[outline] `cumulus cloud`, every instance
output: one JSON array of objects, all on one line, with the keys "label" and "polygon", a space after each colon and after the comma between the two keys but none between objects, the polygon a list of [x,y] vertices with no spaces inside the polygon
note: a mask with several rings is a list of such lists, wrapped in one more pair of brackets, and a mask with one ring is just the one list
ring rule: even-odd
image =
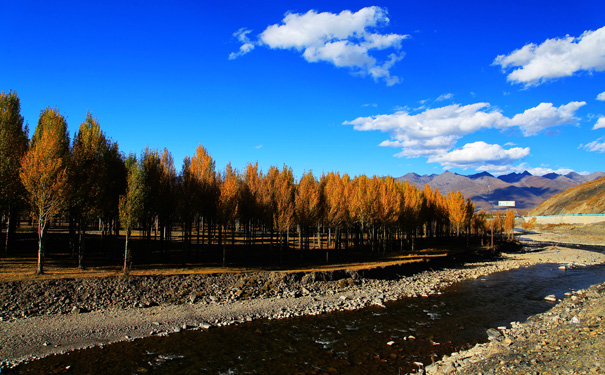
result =
[{"label": "cumulus cloud", "polygon": [[573,102],[556,108],[550,103],[542,103],[510,118],[491,108],[489,103],[482,102],[466,105],[455,104],[437,108],[428,109],[414,115],[403,109],[393,114],[360,117],[342,124],[351,125],[358,131],[379,131],[389,134],[390,138],[382,142],[379,146],[398,148],[402,150],[394,156],[399,157],[427,157],[429,162],[436,162],[448,167],[461,166],[480,168],[487,170],[504,170],[506,166],[529,154],[529,148],[516,147],[505,149],[499,145],[490,145],[483,142],[470,143],[461,148],[451,151],[463,136],[485,129],[499,129],[518,128],[526,136],[535,135],[548,128],[568,124],[575,124],[579,121],[575,116],[575,111],[582,106],[585,102]]},{"label": "cumulus cloud", "polygon": [[526,136],[534,135],[547,128],[553,127],[565,124],[577,123],[580,120],[574,116],[576,111],[587,102],[571,102],[559,107],[554,107],[552,103],[541,103],[536,107],[529,109],[520,114],[515,115],[511,120],[509,126],[518,126]]},{"label": "cumulus cloud", "polygon": [[[389,86],[400,82],[399,77],[390,75],[390,70],[395,63],[403,58],[403,53],[399,52],[402,40],[409,38],[409,35],[375,33],[376,29],[386,26],[390,21],[384,8],[374,6],[364,8],[354,13],[348,10],[344,10],[338,14],[327,12],[318,13],[313,9],[304,14],[292,13],[287,13],[281,23],[268,26],[259,36],[254,43],[247,37],[249,30],[241,29],[234,34],[242,44],[239,51],[230,54],[229,59],[235,59],[253,50],[256,45],[268,47],[272,49],[291,49],[302,52],[302,57],[309,62],[327,62],[339,67],[345,67],[357,74],[368,75],[377,80],[384,80]],[[371,53],[377,50],[396,50],[387,57],[381,61]]]},{"label": "cumulus cloud", "polygon": [[596,140],[585,145],[581,145],[580,148],[582,148],[590,152],[598,152],[602,153],[605,152],[605,137],[601,137]]},{"label": "cumulus cloud", "polygon": [[605,71],[605,26],[595,31],[586,31],[579,37],[566,36],[565,38],[557,38],[549,39],[538,45],[531,43],[506,55],[498,55],[492,64],[500,65],[504,71],[513,68],[507,77],[508,81],[532,86],[540,84],[553,79],[570,76],[581,71]]},{"label": "cumulus cloud", "polygon": [[603,92],[597,95],[597,100],[601,101],[605,101],[605,92]]},{"label": "cumulus cloud", "polygon": [[604,128],[605,128],[605,117],[603,116],[602,116],[596,121],[598,122],[594,125],[593,130]]},{"label": "cumulus cloud", "polygon": [[468,143],[462,147],[441,155],[433,155],[428,158],[428,162],[436,162],[447,168],[474,168],[484,170],[498,170],[500,167],[507,166],[529,155],[530,151],[530,147],[524,148],[517,147],[506,149],[496,144],[488,144],[482,141],[472,143]]},{"label": "cumulus cloud", "polygon": [[381,115],[357,118],[351,121],[344,122],[345,125],[353,125],[354,129],[360,131],[378,130],[389,134],[391,139],[381,143],[381,146],[402,148],[401,152],[396,155],[402,157],[413,157],[443,154],[453,148],[456,142],[463,136],[484,129],[490,128],[503,129],[517,126],[525,136],[530,136],[550,127],[577,123],[578,119],[574,115],[576,110],[586,103],[574,102],[555,108],[551,103],[542,103],[510,118],[505,116],[497,110],[490,109],[489,103],[482,102],[463,106],[456,104],[426,110],[414,115],[404,110],[388,115]]}]

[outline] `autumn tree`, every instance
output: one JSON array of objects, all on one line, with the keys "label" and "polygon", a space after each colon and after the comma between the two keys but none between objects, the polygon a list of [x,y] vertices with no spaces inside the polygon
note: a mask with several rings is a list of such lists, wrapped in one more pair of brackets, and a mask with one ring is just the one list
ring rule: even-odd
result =
[{"label": "autumn tree", "polygon": [[491,233],[491,246],[490,246],[493,251],[494,247],[494,233],[496,232],[500,232],[502,229],[502,218],[500,214],[494,214],[496,215],[491,215],[491,217],[488,222],[488,225],[490,229]]},{"label": "autumn tree", "polygon": [[[220,196],[218,176],[215,167],[215,162],[205,148],[201,144],[197,147],[195,155],[191,158],[190,169],[191,177],[197,184],[194,210],[198,217],[201,219],[202,231],[203,232],[204,223],[207,222],[209,223],[216,218],[218,197]],[[208,232],[210,238],[210,226]]]},{"label": "autumn tree", "polygon": [[398,186],[394,179],[389,177],[379,179],[379,184],[378,199],[380,204],[379,217],[379,221],[382,226],[382,232],[383,230],[382,238],[383,252],[387,251],[388,233],[390,229],[392,229],[399,219],[401,212],[401,205],[402,197]]},{"label": "autumn tree", "polygon": [[248,246],[251,246],[255,224],[259,224],[263,217],[262,196],[263,178],[262,173],[259,169],[257,161],[255,164],[248,163],[244,172],[240,186],[240,195],[239,213],[241,221],[245,224],[247,237]]},{"label": "autumn tree", "polygon": [[[223,175],[220,181],[220,193],[218,201],[217,214],[220,225],[219,232],[219,245],[223,245],[223,267],[226,263],[226,248],[222,242],[222,234],[229,225],[234,225],[238,214],[239,190],[239,178],[237,170],[233,169],[230,162],[226,167]],[[235,228],[233,228],[232,235],[232,247],[234,244],[234,238]]]},{"label": "autumn tree", "polygon": [[[403,198],[401,201],[401,212],[399,222],[406,231],[412,251],[414,251],[415,245],[416,230],[420,226],[422,218],[423,208],[426,209],[429,207],[434,208],[434,204],[429,196],[429,204],[425,203],[426,199],[424,197],[423,193],[418,190],[414,185],[406,181],[402,184],[401,189],[403,192]],[[426,212],[427,217],[426,222],[432,222],[434,213],[432,210],[430,213]],[[428,194],[432,195],[432,192]]]},{"label": "autumn tree", "polygon": [[261,210],[261,214],[263,218],[265,228],[270,230],[270,249],[273,250],[273,234],[275,229],[274,214],[276,210],[276,198],[275,198],[278,181],[280,173],[278,168],[274,166],[271,166],[263,177],[262,188],[262,192],[260,202],[262,208]]},{"label": "autumn tree", "polygon": [[479,236],[481,233],[481,246],[483,246],[484,236],[487,229],[486,213],[482,210],[477,213],[473,214],[471,222],[471,227],[475,234],[475,236]]},{"label": "autumn tree", "polygon": [[113,230],[117,233],[119,226],[119,197],[125,193],[127,186],[127,173],[124,156],[120,151],[117,143],[107,139],[107,146],[104,150],[102,158],[103,167],[102,174],[100,178],[102,186],[99,197],[101,221],[102,228],[101,233],[101,245],[103,248],[103,243],[106,233],[111,234]]},{"label": "autumn tree", "polygon": [[526,231],[530,231],[534,229],[537,222],[537,218],[536,217],[532,217],[531,219],[527,221],[524,219],[522,219],[522,223],[521,225],[523,230]]},{"label": "autumn tree", "polygon": [[127,172],[127,188],[125,194],[119,197],[119,214],[120,222],[125,231],[125,239],[124,258],[123,273],[128,275],[130,260],[131,259],[129,242],[132,230],[141,218],[144,211],[145,191],[143,171],[141,165],[137,162],[135,154],[131,154],[127,159],[125,164]]},{"label": "autumn tree", "polygon": [[70,174],[71,196],[71,203],[77,219],[79,232],[78,251],[78,268],[84,268],[85,245],[87,225],[90,220],[101,215],[102,205],[102,199],[105,199],[103,183],[108,181],[104,178],[109,171],[104,170],[107,166],[104,159],[109,147],[105,134],[101,130],[97,120],[89,111],[84,122],[82,122],[73,140]]},{"label": "autumn tree", "polygon": [[[300,236],[305,235],[307,239],[307,247],[308,245],[308,235],[310,226],[314,225],[318,221],[320,214],[320,202],[320,188],[319,183],[312,173],[312,171],[304,174],[300,180],[295,193],[295,213],[296,219],[300,227]],[[300,246],[302,251],[302,240],[299,240]]]},{"label": "autumn tree", "polygon": [[[329,230],[328,243],[328,250],[330,246],[331,229],[335,229],[335,247],[339,248],[339,242],[338,242],[340,231],[348,220],[349,215],[347,199],[347,186],[351,180],[347,174],[341,176],[338,172],[331,172],[325,176],[325,180],[323,192],[325,200],[325,216],[324,218]],[[329,262],[329,250],[326,254],[326,261]]]},{"label": "autumn tree", "polygon": [[515,215],[513,209],[508,209],[504,221],[504,229],[507,234],[508,234],[508,238],[511,239],[513,236],[513,232],[515,225]]},{"label": "autumn tree", "polygon": [[450,222],[452,226],[456,228],[456,236],[459,236],[460,232],[460,228],[465,224],[467,213],[466,209],[465,200],[460,191],[452,191],[447,198],[447,208]]},{"label": "autumn tree", "polygon": [[22,159],[27,149],[28,140],[27,135],[28,129],[24,124],[24,120],[20,113],[20,100],[16,93],[11,91],[7,94],[0,91],[0,213],[4,212],[7,218],[6,233],[5,241],[3,245],[6,254],[9,250],[9,242],[16,223],[14,219],[17,209],[16,209],[24,195],[24,189],[19,174]]},{"label": "autumn tree", "polygon": [[294,224],[295,215],[294,194],[294,181],[292,169],[288,167],[284,164],[275,183],[274,197],[275,205],[275,210],[273,213],[273,221],[276,228],[281,237],[280,246],[280,264],[282,260],[284,243],[288,246],[289,238],[289,230]]},{"label": "autumn tree", "polygon": [[22,161],[20,176],[22,182],[28,194],[29,201],[34,211],[38,224],[38,257],[37,274],[43,274],[44,247],[46,238],[46,233],[49,220],[63,208],[67,195],[68,176],[67,171],[68,159],[68,151],[67,147],[69,143],[65,118],[56,109],[48,108],[41,113],[40,118],[29,148]]},{"label": "autumn tree", "polygon": [[174,191],[176,182],[176,172],[172,156],[166,148],[161,153],[157,150],[152,150],[147,147],[142,153],[140,163],[142,164],[144,183],[146,192],[145,196],[143,220],[147,238],[150,239],[152,230],[155,223],[155,230],[156,236],[161,225],[160,238],[163,247],[165,233],[175,207]]},{"label": "autumn tree", "polygon": [[162,251],[164,248],[164,243],[166,240],[168,235],[171,231],[172,220],[175,212],[176,202],[176,171],[172,155],[165,147],[160,156],[160,184],[161,188],[160,192],[158,208],[158,222],[160,230],[160,236]]}]

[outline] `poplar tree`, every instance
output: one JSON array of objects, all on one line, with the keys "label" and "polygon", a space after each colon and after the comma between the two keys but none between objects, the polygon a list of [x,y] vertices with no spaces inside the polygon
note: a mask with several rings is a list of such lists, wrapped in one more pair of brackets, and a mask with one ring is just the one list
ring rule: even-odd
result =
[{"label": "poplar tree", "polygon": [[240,185],[240,197],[239,214],[242,222],[246,224],[247,234],[250,239],[248,244],[251,245],[252,241],[254,224],[256,224],[262,220],[262,196],[263,178],[262,173],[258,167],[258,161],[254,164],[248,163]]},{"label": "poplar tree", "polygon": [[[296,219],[300,227],[300,232],[301,239],[303,234],[308,238],[309,227],[313,225],[318,221],[320,213],[320,188],[319,183],[310,171],[304,174],[299,182],[295,195],[295,213]],[[302,239],[299,240],[301,249],[302,251]]]},{"label": "poplar tree", "polygon": [[512,209],[508,209],[504,220],[504,229],[508,235],[508,238],[511,239],[513,235],[514,225],[515,227],[515,215],[513,210]]},{"label": "poplar tree", "polygon": [[456,228],[456,236],[459,236],[460,232],[460,228],[464,225],[466,218],[466,212],[465,200],[460,191],[451,191],[447,198],[447,208],[449,216],[450,223]]},{"label": "poplar tree", "polygon": [[283,247],[285,241],[286,247],[288,247],[289,237],[289,230],[294,224],[295,215],[294,198],[294,181],[292,169],[288,167],[284,164],[280,173],[276,181],[274,193],[275,205],[275,210],[273,213],[273,221],[282,238],[280,244],[280,263],[282,262],[283,254]]},{"label": "poplar tree", "polygon": [[[219,234],[219,242],[222,242],[222,238],[221,234],[229,224],[234,224],[236,218],[238,214],[238,205],[239,181],[239,177],[236,170],[232,168],[231,163],[228,163],[226,167],[220,183],[220,194],[218,202],[218,216],[221,226]],[[225,245],[221,243],[223,247],[223,266],[226,266],[226,249]],[[234,240],[235,228],[233,228],[232,235],[232,247],[234,244]]]},{"label": "poplar tree", "polygon": [[119,198],[119,214],[120,222],[125,231],[125,242],[124,257],[123,274],[128,274],[131,260],[130,247],[129,243],[132,230],[142,216],[144,211],[145,191],[143,171],[141,165],[138,163],[134,154],[130,154],[126,161],[127,179],[127,186],[126,193]]},{"label": "poplar tree", "polygon": [[38,222],[38,255],[37,274],[43,274],[43,267],[44,249],[47,227],[50,219],[64,207],[67,196],[68,178],[67,168],[68,162],[68,145],[67,124],[64,117],[56,109],[48,108],[42,112],[29,148],[22,161],[20,176],[22,182],[28,194],[28,198]]},{"label": "poplar tree", "polygon": [[108,150],[108,142],[96,119],[88,112],[85,121],[81,123],[80,127],[73,140],[72,163],[70,170],[70,184],[72,188],[72,203],[79,224],[78,259],[78,268],[83,269],[84,263],[86,236],[87,225],[90,219],[101,216],[102,200],[106,198],[103,193],[106,171],[105,157]]},{"label": "poplar tree", "polygon": [[[217,206],[217,201],[220,195],[218,179],[215,167],[215,162],[205,148],[201,144],[197,147],[195,155],[191,159],[190,168],[191,178],[196,182],[196,191],[195,204],[194,208],[196,212],[202,219],[202,233],[205,220],[209,223],[216,218]],[[209,225],[208,235],[210,239],[211,226]]]},{"label": "poplar tree", "polygon": [[[411,246],[411,250],[414,251],[415,247],[415,240],[417,228],[421,225],[421,216],[423,208],[430,208],[430,212],[426,212],[427,218],[427,222],[431,223],[434,219],[434,203],[429,199],[427,204],[422,192],[421,192],[412,184],[406,181],[401,188],[404,196],[401,202],[401,211],[400,222],[406,233]],[[424,191],[428,192],[426,187]]]},{"label": "poplar tree", "polygon": [[20,102],[19,98],[15,92],[10,91],[8,94],[0,91],[0,212],[4,212],[7,218],[5,243],[3,244],[5,253],[9,252],[9,242],[11,237],[11,233],[15,226],[14,219],[17,209],[16,209],[24,195],[24,189],[21,181],[19,177],[19,172],[23,156],[27,150],[27,146],[28,140],[27,135],[28,131],[27,126],[24,126],[24,120],[20,113]]}]

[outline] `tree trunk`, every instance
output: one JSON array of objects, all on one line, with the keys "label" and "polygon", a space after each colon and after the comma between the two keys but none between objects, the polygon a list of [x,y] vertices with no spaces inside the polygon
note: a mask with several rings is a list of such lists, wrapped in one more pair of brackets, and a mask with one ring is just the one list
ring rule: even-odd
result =
[{"label": "tree trunk", "polygon": [[8,210],[6,226],[6,233],[4,247],[4,255],[8,255],[10,248],[9,243],[11,235],[11,230],[12,222],[11,218],[13,215],[11,206],[9,204]]},{"label": "tree trunk", "polygon": [[80,220],[79,231],[79,235],[78,256],[78,268],[80,269],[84,269],[84,264],[85,244],[86,222],[86,221],[82,219]]},{"label": "tree trunk", "polygon": [[129,247],[130,227],[126,229],[125,242],[125,247],[124,260],[123,273],[124,275],[128,275],[129,268],[128,265],[129,260],[130,256]]},{"label": "tree trunk", "polygon": [[39,218],[38,225],[38,251],[37,272],[35,272],[39,275],[43,274],[43,267],[44,249],[44,245],[45,239],[44,235],[45,229],[45,223],[43,223],[42,218]]}]

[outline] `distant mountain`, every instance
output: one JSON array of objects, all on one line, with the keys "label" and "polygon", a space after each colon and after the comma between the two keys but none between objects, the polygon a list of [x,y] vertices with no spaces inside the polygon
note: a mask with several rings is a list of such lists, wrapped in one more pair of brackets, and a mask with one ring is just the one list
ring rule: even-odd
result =
[{"label": "distant mountain", "polygon": [[421,175],[410,173],[398,178],[398,180],[407,181],[421,189],[427,184],[445,195],[451,191],[460,190],[466,198],[471,198],[475,204],[477,209],[498,210],[498,201],[515,201],[517,209],[529,210],[534,208],[547,199],[555,195],[580,184],[605,176],[604,172],[598,172],[587,175],[581,175],[574,172],[564,175],[552,173],[542,176],[534,176],[527,171],[520,173],[513,173],[496,177],[486,172],[465,176],[447,171],[441,174]]},{"label": "distant mountain", "polygon": [[605,213],[605,176],[598,179],[587,182],[564,191],[542,202],[536,209],[532,210],[531,215],[547,215],[570,214],[601,214]]},{"label": "distant mountain", "polygon": [[522,172],[524,173],[516,173],[514,172],[506,175],[502,175],[497,178],[508,183],[516,183],[520,181],[524,178],[529,176],[533,176],[527,171]]}]

